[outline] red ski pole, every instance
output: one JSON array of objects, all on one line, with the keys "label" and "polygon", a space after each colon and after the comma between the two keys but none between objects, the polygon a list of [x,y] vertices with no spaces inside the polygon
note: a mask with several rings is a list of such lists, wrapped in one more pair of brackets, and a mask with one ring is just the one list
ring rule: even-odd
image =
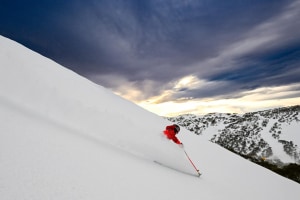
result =
[{"label": "red ski pole", "polygon": [[185,153],[185,154],[194,168],[197,172],[199,177],[201,174],[199,171],[200,170],[196,168],[196,167],[190,158],[185,150],[186,149],[183,149]]}]

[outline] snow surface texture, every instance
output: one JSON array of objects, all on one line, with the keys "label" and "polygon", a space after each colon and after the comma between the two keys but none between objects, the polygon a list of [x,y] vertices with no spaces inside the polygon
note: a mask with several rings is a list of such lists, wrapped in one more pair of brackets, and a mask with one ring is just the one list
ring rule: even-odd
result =
[{"label": "snow surface texture", "polygon": [[[52,61],[10,40],[0,36],[0,190],[0,197],[5,200],[20,199],[40,200],[53,199],[58,200],[75,199],[171,199],[175,200],[190,199],[238,199],[294,199],[300,197],[300,185],[252,163],[212,143],[205,140],[186,130],[180,132],[179,137],[185,145],[185,149],[203,174],[200,179],[190,174],[196,174],[181,148],[163,137],[162,132],[168,121],[135,105],[115,95],[111,92],[66,69]],[[169,167],[156,164],[152,161],[157,161]]]}]

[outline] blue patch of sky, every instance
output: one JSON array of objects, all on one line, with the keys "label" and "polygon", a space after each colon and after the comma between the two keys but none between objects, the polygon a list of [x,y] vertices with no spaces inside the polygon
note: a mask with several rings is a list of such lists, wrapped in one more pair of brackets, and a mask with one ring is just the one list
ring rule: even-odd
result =
[{"label": "blue patch of sky", "polygon": [[[288,72],[300,67],[300,45],[297,45],[289,47],[283,48],[272,52],[268,52],[268,54],[252,56],[240,58],[240,62],[236,62],[240,65],[236,68],[220,74],[215,75],[210,79],[215,81],[218,80],[231,81],[242,84],[253,83],[266,84],[266,85],[291,83],[300,81],[300,77],[299,74],[292,74]],[[280,74],[280,79],[275,77]],[[270,81],[274,81],[273,83]]]}]

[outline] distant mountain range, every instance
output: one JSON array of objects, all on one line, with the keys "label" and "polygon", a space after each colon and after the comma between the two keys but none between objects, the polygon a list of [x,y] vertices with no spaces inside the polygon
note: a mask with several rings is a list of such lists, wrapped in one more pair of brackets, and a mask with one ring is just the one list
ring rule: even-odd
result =
[{"label": "distant mountain range", "polygon": [[166,117],[170,121],[176,123],[200,136],[204,137],[208,140],[215,143],[253,162],[271,170],[285,177],[300,183],[300,113],[300,105],[285,107],[243,114],[219,113],[212,113],[201,116],[190,114],[181,115],[176,117]]},{"label": "distant mountain range", "polygon": [[300,151],[299,147],[300,143],[300,105],[279,108],[262,111],[246,113],[247,114],[213,113],[207,114],[202,116],[190,114],[181,115],[176,117],[168,117],[167,119],[197,134],[205,137],[209,140],[220,145],[225,148],[243,156],[259,159],[280,165],[284,165],[290,163],[300,164]]}]

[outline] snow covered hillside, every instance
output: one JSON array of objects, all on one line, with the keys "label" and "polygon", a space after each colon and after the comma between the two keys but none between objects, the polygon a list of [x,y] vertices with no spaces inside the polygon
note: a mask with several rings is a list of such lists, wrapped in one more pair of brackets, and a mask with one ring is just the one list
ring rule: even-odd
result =
[{"label": "snow covered hillside", "polygon": [[[300,185],[288,179],[282,177],[248,161],[186,130],[182,130],[179,137],[185,145],[185,149],[203,174],[200,178],[193,176],[194,171],[182,149],[162,136],[162,131],[170,122],[139,107],[115,95],[111,92],[68,70],[54,62],[6,38],[0,36],[0,195],[1,199],[7,200],[20,199],[40,200],[51,199],[60,200],[75,199],[171,199],[175,200],[190,199],[209,199],[213,200],[226,199],[235,200],[246,199],[297,199],[300,195]],[[162,162],[165,166],[156,164],[152,161]]]},{"label": "snow covered hillside", "polygon": [[300,164],[300,111],[300,106],[287,107],[279,108],[256,112],[246,113],[242,115],[234,114],[211,113],[203,116],[189,115],[183,115],[176,117],[168,118],[170,121],[175,122],[200,135],[207,139],[235,152],[242,155],[246,155],[258,158],[262,158],[274,163],[295,163]]}]

